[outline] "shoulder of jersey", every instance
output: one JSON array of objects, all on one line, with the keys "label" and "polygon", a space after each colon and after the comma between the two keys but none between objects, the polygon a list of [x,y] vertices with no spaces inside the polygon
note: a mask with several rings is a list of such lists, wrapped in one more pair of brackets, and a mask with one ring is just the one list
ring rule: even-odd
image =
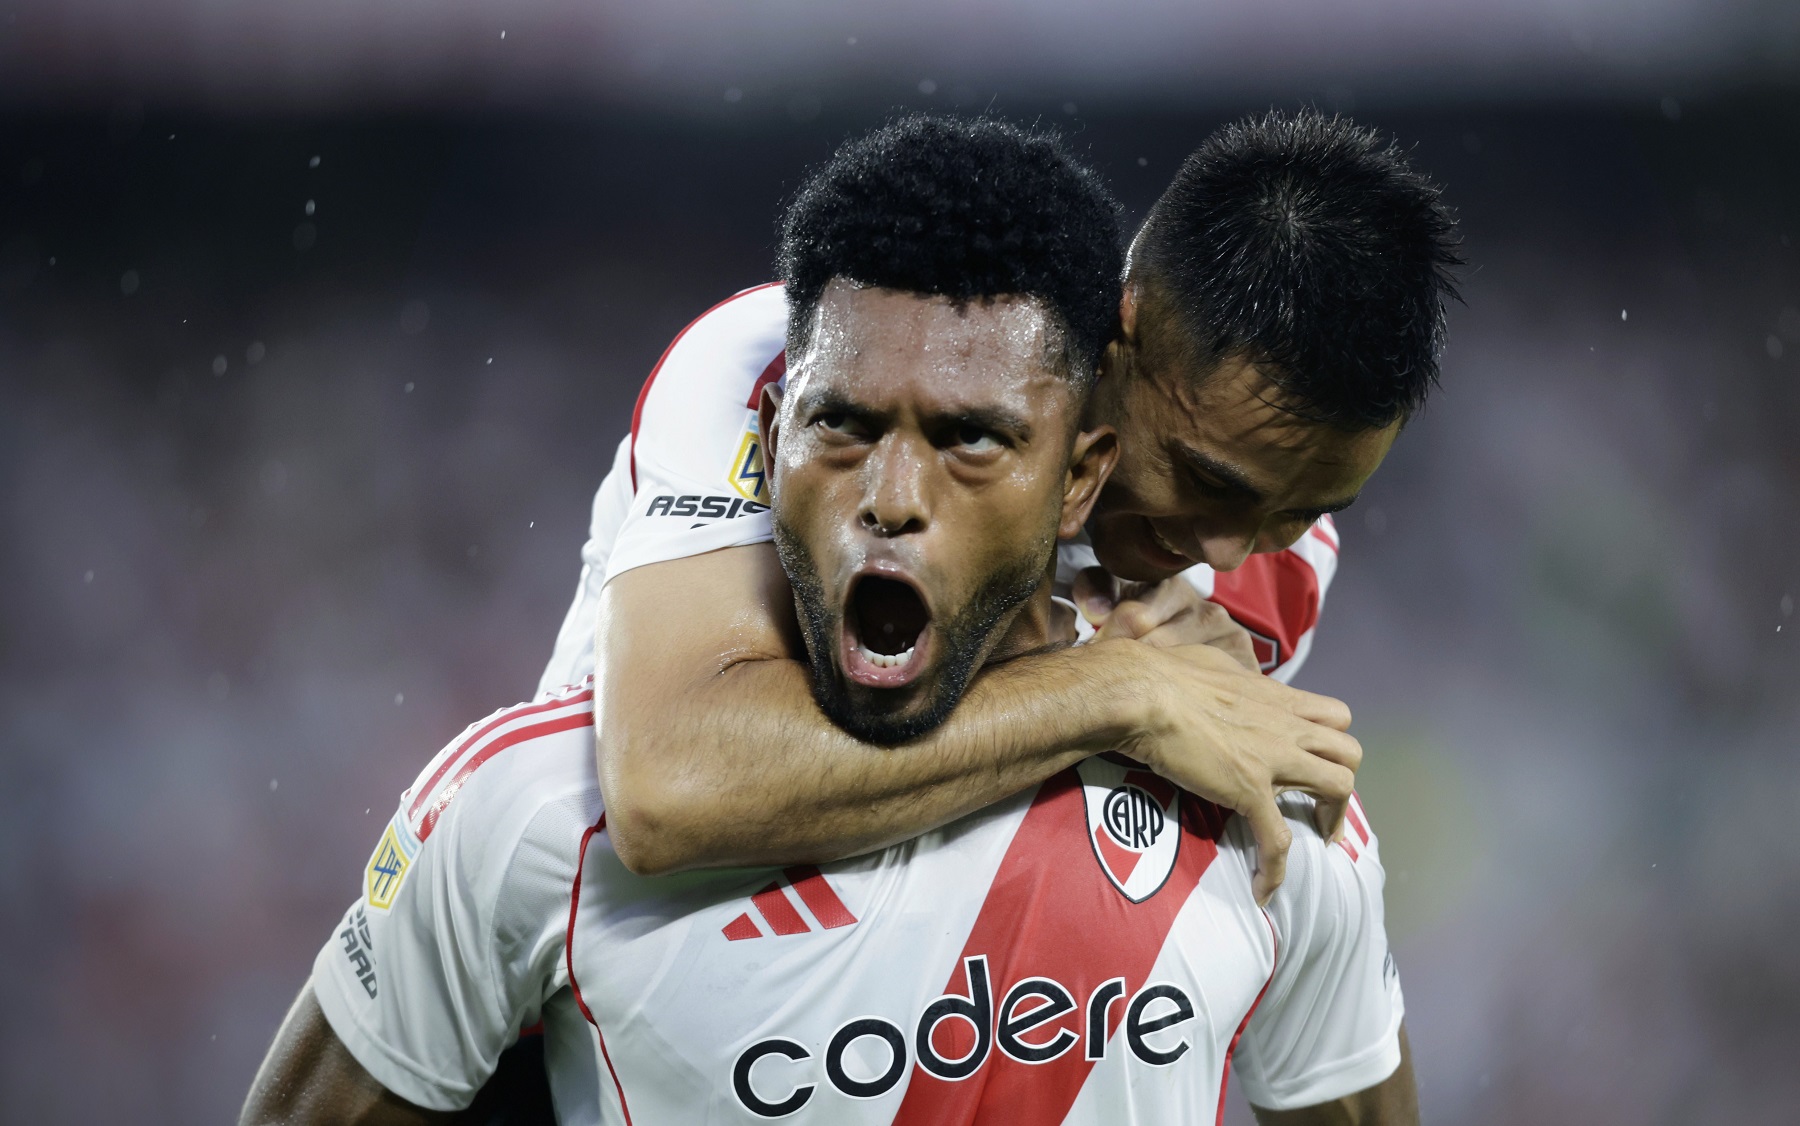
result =
[{"label": "shoulder of jersey", "polygon": [[754,407],[751,389],[760,392],[759,380],[773,369],[783,369],[787,316],[784,285],[774,282],[744,290],[712,307],[691,323],[672,340],[645,383],[638,410],[669,403],[689,410],[702,406],[696,395],[722,404],[728,400],[733,411]]},{"label": "shoulder of jersey", "polygon": [[555,799],[563,794],[597,790],[593,734],[593,688],[591,675],[582,682],[541,694],[537,699],[497,711],[467,728],[436,755],[401,797],[399,813],[417,841],[427,840],[451,806]]}]

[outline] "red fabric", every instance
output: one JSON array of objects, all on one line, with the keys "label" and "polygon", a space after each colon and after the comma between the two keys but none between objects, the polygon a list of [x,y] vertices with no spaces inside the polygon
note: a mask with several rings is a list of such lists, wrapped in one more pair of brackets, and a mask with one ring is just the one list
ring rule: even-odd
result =
[{"label": "red fabric", "polygon": [[1273,980],[1275,966],[1279,960],[1279,940],[1267,915],[1263,912],[1264,919],[1269,928],[1272,942],[1276,951],[1276,957],[1271,966],[1270,975],[1240,1022],[1227,1049],[1222,1069],[1217,1115],[1214,1126],[1223,1126],[1232,1056],[1249,1022]]},{"label": "red fabric", "polygon": [[[518,743],[576,728],[593,726],[594,718],[591,709],[582,712],[518,729],[496,738],[470,757],[427,809],[419,827],[418,836],[422,842],[429,837],[442,812],[452,801],[468,778],[484,763],[499,753]],[[565,700],[563,704],[573,703],[575,700]]]},{"label": "red fabric", "polygon": [[455,751],[445,756],[417,794],[408,813],[409,818],[416,816],[436,785],[462,754],[482,738],[502,725],[518,718],[592,700],[594,694],[589,690],[571,697],[561,698],[529,706],[511,708],[498,714],[489,722],[462,742]]},{"label": "red fabric", "polygon": [[[1216,855],[1216,838],[1222,823],[1184,795],[1181,851],[1165,887],[1142,903],[1132,904],[1109,881],[1089,849],[1085,804],[1078,774],[1068,770],[1045,782],[1024,818],[997,873],[945,992],[968,994],[964,958],[986,954],[996,1006],[1010,985],[1027,976],[1047,976],[1066,986],[1076,998],[1085,998],[1106,979],[1124,976],[1127,995],[1144,985],[1179,911]],[[950,1124],[1053,1124],[1062,1122],[1094,1064],[1076,1049],[1040,1066],[1021,1064],[994,1047],[980,1071],[960,1082],[944,1081],[916,1067],[894,1126],[946,1126]],[[1038,1030],[1042,1037],[1063,1026],[1080,1035],[1085,1013],[1078,1009]],[[1124,1005],[1113,1005],[1108,1017],[1109,1038],[1123,1018]],[[946,1020],[937,1027],[944,1032],[966,1031],[965,1022]],[[973,1045],[942,1043],[941,1050],[954,1057]]]},{"label": "red fabric", "polygon": [[827,930],[853,924],[858,921],[830,886],[818,868],[809,865],[788,868],[785,872],[795,891],[822,926]]},{"label": "red fabric", "polygon": [[776,935],[788,935],[808,932],[810,928],[782,891],[778,882],[773,882],[752,897],[752,902]]},{"label": "red fabric", "polygon": [[1275,644],[1274,662],[1264,664],[1270,668],[1292,659],[1300,638],[1317,624],[1320,604],[1320,591],[1317,573],[1307,561],[1290,551],[1252,555],[1235,571],[1216,573],[1212,600],[1224,606],[1237,622]]},{"label": "red fabric", "polygon": [[595,1029],[606,1065],[615,1087],[627,1126],[632,1126],[632,1118],[619,1079],[611,1061],[604,1037],[583,997],[574,971],[572,950],[578,912],[578,905],[587,846],[594,835],[605,828],[605,816],[603,812],[598,821],[585,831],[578,851],[578,865],[571,890],[569,919],[565,942],[565,965],[573,993],[582,1014]]},{"label": "red fabric", "polygon": [[723,306],[742,297],[782,283],[771,282],[751,288],[719,302],[707,310],[681,330],[665,349],[646,380],[634,407],[631,428],[632,451],[630,465],[632,485],[635,493],[637,486],[635,459],[635,447],[645,403],[658,374],[674,349],[691,329],[707,316]]}]

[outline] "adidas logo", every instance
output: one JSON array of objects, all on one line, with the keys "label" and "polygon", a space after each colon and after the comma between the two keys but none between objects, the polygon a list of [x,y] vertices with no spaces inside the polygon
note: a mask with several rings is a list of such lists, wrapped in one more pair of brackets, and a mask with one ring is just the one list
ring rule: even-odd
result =
[{"label": "adidas logo", "polygon": [[[752,909],[740,914],[721,929],[723,934],[730,942],[759,938],[770,932],[776,935],[790,935],[853,925],[858,921],[826,881],[818,867],[808,865],[789,868],[777,879],[751,897]],[[791,890],[811,916],[811,922],[798,908],[787,893]]]}]

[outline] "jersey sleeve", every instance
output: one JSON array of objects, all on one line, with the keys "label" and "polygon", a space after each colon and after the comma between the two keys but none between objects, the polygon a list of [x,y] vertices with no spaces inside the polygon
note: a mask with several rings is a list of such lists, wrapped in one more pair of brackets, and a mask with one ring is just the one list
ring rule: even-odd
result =
[{"label": "jersey sleeve", "polygon": [[[433,821],[420,822],[409,792],[384,830],[364,872],[361,891],[315,959],[312,984],[325,1017],[351,1054],[384,1087],[420,1107],[444,1111],[466,1108],[520,1030],[535,1022],[545,1001],[567,982],[562,958],[574,870],[572,843],[583,833],[581,809],[539,799],[529,788],[464,784],[458,800],[443,807]],[[452,758],[461,742],[445,749]]]},{"label": "jersey sleeve", "polygon": [[786,301],[781,285],[746,290],[706,313],[676,338],[644,386],[634,418],[630,458],[632,498],[609,551],[601,585],[632,568],[772,539],[756,407],[763,387],[785,376]]},{"label": "jersey sleeve", "polygon": [[596,493],[591,512],[589,536],[582,550],[582,566],[575,595],[558,633],[553,652],[537,687],[540,695],[563,686],[576,684],[595,671],[595,647],[600,601],[610,556],[633,499],[631,472],[632,443],[629,435],[619,442],[611,468]]},{"label": "jersey sleeve", "polygon": [[[1277,941],[1276,968],[1246,1027],[1234,1059],[1247,1100],[1265,1109],[1288,1110],[1328,1102],[1374,1086],[1392,1075],[1400,1060],[1399,1032],[1404,1010],[1403,997],[1385,933],[1382,892],[1385,879],[1377,841],[1355,798],[1342,844],[1328,844],[1310,830],[1297,825],[1285,880],[1266,910]],[[1290,818],[1310,821],[1310,799],[1289,795],[1282,803]]]}]

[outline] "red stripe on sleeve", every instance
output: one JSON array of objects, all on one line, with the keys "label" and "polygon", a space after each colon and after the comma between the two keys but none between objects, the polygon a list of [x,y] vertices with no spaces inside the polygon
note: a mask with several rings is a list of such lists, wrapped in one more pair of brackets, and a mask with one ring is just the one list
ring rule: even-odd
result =
[{"label": "red stripe on sleeve", "polygon": [[764,387],[783,378],[786,372],[785,349],[773,359],[754,384],[747,400],[747,409],[754,411],[758,409]]},{"label": "red stripe on sleeve", "polygon": [[417,835],[422,842],[429,837],[444,809],[448,807],[467,780],[482,764],[506,749],[519,743],[577,728],[594,726],[592,710],[585,710],[579,713],[518,729],[496,738],[470,757],[427,809],[421,822]]},{"label": "red stripe on sleeve", "polygon": [[457,746],[454,752],[445,755],[415,797],[408,813],[409,818],[416,817],[438,783],[464,752],[498,727],[523,717],[593,700],[593,693],[590,689],[573,696],[553,699],[542,703],[508,709],[500,713]]},{"label": "red stripe on sleeve", "polygon": [[833,929],[853,924],[858,921],[831,887],[817,867],[808,865],[788,868],[784,871],[794,890],[824,928]]},{"label": "red stripe on sleeve", "polygon": [[[987,956],[995,1006],[1014,982],[1026,976],[1049,977],[1067,987],[1076,998],[1087,998],[1104,980],[1124,976],[1127,996],[1145,984],[1177,915],[1217,853],[1215,841],[1199,833],[1213,824],[1196,803],[1184,795],[1181,850],[1164,888],[1142,903],[1132,904],[1111,885],[1091,853],[1084,801],[1078,774],[1068,770],[1047,781],[1023,819],[998,870],[945,992],[967,994],[966,958]],[[1076,1049],[1042,1065],[1020,1063],[994,1047],[982,1068],[962,1081],[946,1081],[916,1067],[893,1126],[945,1126],[978,1123],[1058,1123],[1064,1119],[1095,1064]],[[1082,1034],[1084,1011],[1079,1007],[1059,1020],[1042,1026],[1033,1036],[1046,1037],[1060,1027]],[[1108,1040],[1123,1019],[1125,1005],[1112,1005],[1106,1022]]]},{"label": "red stripe on sleeve", "polygon": [[1358,802],[1353,794],[1351,801],[1347,804],[1346,809],[1349,822],[1364,845],[1368,845],[1370,838],[1370,833],[1358,809]]},{"label": "red stripe on sleeve", "polygon": [[632,452],[630,462],[631,479],[634,493],[637,487],[635,448],[645,404],[654,382],[671,354],[687,333],[708,316],[725,305],[746,296],[783,283],[779,282],[770,282],[742,291],[717,303],[683,328],[671,341],[657,361],[642,387],[633,410],[631,429]]}]

